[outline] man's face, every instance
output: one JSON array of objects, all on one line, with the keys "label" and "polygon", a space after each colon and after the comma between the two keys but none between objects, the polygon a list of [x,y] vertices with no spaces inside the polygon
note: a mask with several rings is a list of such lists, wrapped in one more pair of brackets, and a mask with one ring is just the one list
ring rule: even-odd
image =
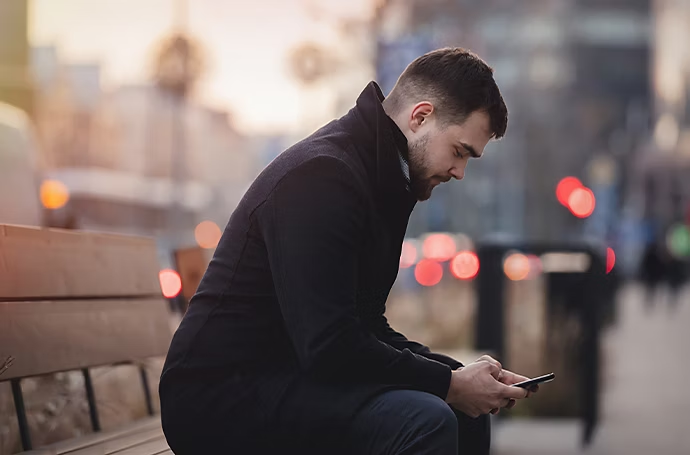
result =
[{"label": "man's face", "polygon": [[428,115],[419,120],[416,130],[412,132],[413,137],[409,138],[409,161],[412,192],[419,201],[427,200],[436,186],[453,178],[460,180],[464,177],[466,167],[469,159],[481,157],[487,144],[491,138],[488,115],[481,111],[475,111],[461,124],[452,124],[444,128],[440,128],[435,115]]}]

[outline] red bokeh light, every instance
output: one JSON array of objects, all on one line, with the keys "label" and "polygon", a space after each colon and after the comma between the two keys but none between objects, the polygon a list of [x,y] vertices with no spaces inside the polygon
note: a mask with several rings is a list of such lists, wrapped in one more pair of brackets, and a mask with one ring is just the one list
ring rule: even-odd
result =
[{"label": "red bokeh light", "polygon": [[450,264],[451,273],[458,279],[463,280],[469,280],[475,278],[478,274],[480,265],[478,257],[474,252],[468,251],[462,251],[453,258]]},{"label": "red bokeh light", "polygon": [[456,254],[457,248],[454,239],[449,235],[441,233],[429,235],[424,241],[422,247],[422,251],[425,258],[437,261],[448,261]]},{"label": "red bokeh light", "polygon": [[433,286],[437,284],[441,281],[443,274],[443,268],[438,262],[428,259],[423,259],[415,266],[415,277],[418,283],[424,286]]},{"label": "red bokeh light", "polygon": [[574,190],[584,187],[580,180],[575,177],[569,176],[562,179],[558,184],[556,188],[556,195],[559,202],[564,206],[568,207],[568,202],[570,197]]},{"label": "red bokeh light", "polygon": [[528,257],[520,253],[512,253],[504,260],[504,273],[511,281],[519,281],[527,279],[530,273],[530,261]]},{"label": "red bokeh light", "polygon": [[588,188],[582,187],[574,190],[568,198],[568,207],[573,214],[574,215],[580,218],[585,218],[590,216],[594,211],[596,204],[594,193]]},{"label": "red bokeh light", "polygon": [[174,298],[181,292],[182,288],[182,284],[180,276],[175,270],[170,269],[166,269],[159,272],[159,276],[160,284],[163,295],[167,298]]},{"label": "red bokeh light", "polygon": [[417,257],[417,249],[415,245],[408,241],[404,241],[402,247],[400,261],[400,268],[408,268],[415,264]]},{"label": "red bokeh light", "polygon": [[615,265],[616,260],[616,256],[614,251],[611,247],[607,248],[606,259],[606,274],[610,273],[613,269]]}]

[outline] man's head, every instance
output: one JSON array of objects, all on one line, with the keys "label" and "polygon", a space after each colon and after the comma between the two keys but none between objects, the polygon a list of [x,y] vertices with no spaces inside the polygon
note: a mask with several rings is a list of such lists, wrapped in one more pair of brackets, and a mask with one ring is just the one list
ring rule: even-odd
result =
[{"label": "man's head", "polygon": [[507,109],[493,77],[493,69],[474,54],[459,48],[445,48],[428,53],[418,58],[408,66],[383,104],[388,115],[395,121],[407,138],[409,146],[409,160],[412,189],[418,200],[427,200],[435,186],[452,178],[463,179],[468,159],[480,157],[491,138],[499,139],[504,135],[507,125]]}]

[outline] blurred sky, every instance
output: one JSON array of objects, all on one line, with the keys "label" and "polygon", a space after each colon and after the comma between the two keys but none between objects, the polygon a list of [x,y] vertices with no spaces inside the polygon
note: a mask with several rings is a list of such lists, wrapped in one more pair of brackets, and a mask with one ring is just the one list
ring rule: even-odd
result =
[{"label": "blurred sky", "polygon": [[[316,22],[308,12],[308,6],[313,5],[326,12],[328,16],[367,17],[371,11],[372,0],[188,0],[188,30],[205,48],[210,61],[207,75],[199,87],[198,98],[206,104],[232,110],[237,127],[248,133],[292,130],[299,119],[299,88],[287,72],[286,57],[289,49],[306,40],[337,44],[337,39],[326,24]],[[106,89],[120,84],[145,82],[149,79],[151,57],[158,41],[174,29],[176,0],[31,0],[29,35],[33,45],[56,44],[62,61],[81,63],[97,61],[103,65],[103,84]]]}]

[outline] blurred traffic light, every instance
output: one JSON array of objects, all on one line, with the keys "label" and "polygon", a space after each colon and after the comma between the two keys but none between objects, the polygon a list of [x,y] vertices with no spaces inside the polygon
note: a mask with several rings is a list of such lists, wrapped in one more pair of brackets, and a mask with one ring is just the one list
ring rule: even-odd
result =
[{"label": "blurred traffic light", "polygon": [[580,180],[573,176],[569,176],[560,180],[556,188],[556,197],[561,204],[570,210],[572,214],[579,218],[585,218],[590,216],[594,211],[596,204],[596,200],[593,192],[588,188],[584,186]]},{"label": "blurred traffic light", "polygon": [[528,278],[530,274],[530,261],[528,257],[521,253],[511,253],[504,259],[504,274],[512,281],[520,281]]},{"label": "blurred traffic light", "polygon": [[424,258],[442,262],[450,260],[456,254],[457,248],[455,241],[451,235],[443,233],[435,233],[427,236],[422,245],[422,250]]},{"label": "blurred traffic light", "polygon": [[669,230],[666,238],[668,251],[676,258],[683,258],[690,257],[690,228],[687,226],[679,223],[672,226]]},{"label": "blurred traffic light", "polygon": [[462,251],[453,258],[450,263],[450,269],[453,276],[460,280],[470,280],[476,277],[479,271],[480,265],[478,257],[475,252],[467,251]]},{"label": "blurred traffic light", "polygon": [[576,188],[570,195],[568,199],[568,207],[573,215],[579,218],[585,218],[590,216],[594,211],[596,204],[594,193],[588,188],[582,187],[580,188]]},{"label": "blurred traffic light", "polygon": [[614,250],[608,246],[606,254],[606,274],[610,273],[613,269],[615,265],[616,257]]},{"label": "blurred traffic light", "polygon": [[572,193],[577,189],[583,187],[583,184],[575,177],[569,176],[560,180],[556,188],[556,195],[559,202],[565,207],[569,207],[568,201]]},{"label": "blurred traffic light", "polygon": [[429,287],[438,284],[441,280],[443,276],[443,269],[440,263],[430,259],[423,259],[415,266],[415,278],[420,285]]},{"label": "blurred traffic light", "polygon": [[56,180],[47,180],[42,182],[40,189],[40,198],[44,207],[48,209],[59,209],[66,205],[70,198],[68,187],[63,183]]},{"label": "blurred traffic light", "polygon": [[203,221],[197,225],[194,232],[197,243],[201,248],[210,249],[215,248],[218,244],[222,235],[222,232],[218,225],[212,221]]},{"label": "blurred traffic light", "polygon": [[182,290],[182,284],[180,275],[175,270],[169,269],[164,269],[159,272],[159,277],[161,289],[164,297],[169,298],[173,298],[177,296]]}]

